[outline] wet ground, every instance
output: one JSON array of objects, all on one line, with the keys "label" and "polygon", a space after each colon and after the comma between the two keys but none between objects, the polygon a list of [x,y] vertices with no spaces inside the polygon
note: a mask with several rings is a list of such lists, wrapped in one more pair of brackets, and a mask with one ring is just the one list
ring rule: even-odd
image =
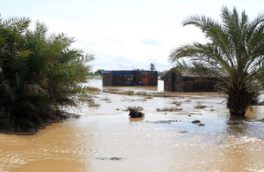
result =
[{"label": "wet ground", "polygon": [[[0,172],[51,172],[55,171],[72,172],[163,172],[213,171],[241,172],[245,171],[264,172],[264,106],[254,107],[248,113],[249,119],[241,122],[229,122],[228,111],[225,107],[225,100],[222,95],[212,94],[191,94],[174,97],[162,97],[121,95],[102,92],[94,99],[101,106],[89,107],[85,104],[68,111],[81,114],[80,119],[73,119],[52,125],[32,136],[0,135]],[[141,119],[128,119],[127,106],[140,106],[144,108],[145,118]],[[89,84],[100,88],[100,80],[94,80]],[[147,88],[147,92],[159,92],[163,87],[157,89]],[[125,87],[120,89],[137,91],[142,89],[138,88]]]}]

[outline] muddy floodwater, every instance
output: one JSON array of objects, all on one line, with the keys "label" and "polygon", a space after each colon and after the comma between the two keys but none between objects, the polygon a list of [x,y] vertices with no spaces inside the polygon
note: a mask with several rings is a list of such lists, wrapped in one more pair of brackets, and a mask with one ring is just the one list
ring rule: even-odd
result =
[{"label": "muddy floodwater", "polygon": [[[213,94],[189,94],[172,97],[161,97],[130,95],[122,95],[102,92],[95,96],[95,103],[100,106],[89,107],[85,103],[76,108],[67,110],[82,115],[77,119],[72,119],[52,125],[31,136],[0,134],[0,172],[190,172],[202,172],[206,171],[215,172],[242,172],[246,171],[253,172],[264,172],[264,106],[253,107],[248,113],[248,119],[241,122],[229,121],[228,114],[223,95]],[[144,108],[145,118],[141,119],[129,119],[128,112],[124,110],[129,106],[140,106]],[[135,88],[127,87],[118,89],[138,91],[155,92],[162,91],[162,84],[160,80],[160,86],[156,88]],[[102,89],[100,80],[91,80],[88,84]]]}]

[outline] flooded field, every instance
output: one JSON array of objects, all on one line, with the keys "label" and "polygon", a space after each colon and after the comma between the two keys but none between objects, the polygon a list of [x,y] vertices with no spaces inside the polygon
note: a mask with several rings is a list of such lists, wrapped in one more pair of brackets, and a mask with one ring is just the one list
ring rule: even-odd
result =
[{"label": "flooded field", "polygon": [[[222,171],[229,172],[264,172],[264,106],[253,107],[248,113],[248,120],[236,123],[229,121],[224,96],[216,94],[182,94],[174,97],[127,95],[112,94],[108,92],[102,92],[95,96],[95,103],[100,106],[89,107],[85,104],[73,109],[68,110],[82,115],[79,119],[73,119],[52,125],[32,136],[0,135],[0,172],[56,172],[60,171],[67,172],[164,172],[196,171],[201,172],[207,171],[214,172]],[[145,118],[137,120],[128,119],[127,106],[140,106],[144,108]],[[123,90],[144,91],[148,93],[162,91],[162,82],[158,88],[145,88],[147,89],[129,87],[119,88]],[[88,84],[102,89],[100,80],[92,80]]]}]

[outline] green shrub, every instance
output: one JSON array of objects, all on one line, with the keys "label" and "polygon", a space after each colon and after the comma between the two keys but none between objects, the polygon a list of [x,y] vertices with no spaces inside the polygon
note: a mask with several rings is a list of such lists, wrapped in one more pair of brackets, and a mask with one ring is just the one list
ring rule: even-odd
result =
[{"label": "green shrub", "polygon": [[68,37],[63,34],[58,34],[48,35],[46,26],[37,22],[33,30],[29,29],[30,20],[27,18],[14,18],[6,20],[0,19],[0,118],[5,121],[5,127],[1,126],[2,130],[8,128],[14,132],[27,131],[35,130],[47,123],[61,119],[63,115],[62,107],[70,105],[75,105],[78,100],[78,95],[83,94],[87,94],[87,89],[79,84],[85,82],[88,76],[89,68],[85,63],[92,60],[90,56],[84,55],[80,50],[71,48],[71,44],[73,43],[73,39]]}]

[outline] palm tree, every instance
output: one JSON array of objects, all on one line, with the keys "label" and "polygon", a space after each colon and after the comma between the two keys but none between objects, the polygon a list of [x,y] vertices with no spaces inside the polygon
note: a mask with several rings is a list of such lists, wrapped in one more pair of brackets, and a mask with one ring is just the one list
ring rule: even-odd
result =
[{"label": "palm tree", "polygon": [[208,42],[203,44],[204,43],[195,42],[191,44],[182,46],[178,48],[171,53],[170,58],[173,62],[179,62],[179,59],[186,57],[190,59],[195,69],[200,72],[209,73],[214,75],[221,81],[218,89],[227,95],[227,106],[229,109],[231,117],[239,118],[244,117],[248,107],[257,102],[260,91],[263,90],[264,72],[264,15],[259,15],[254,20],[250,20],[244,10],[240,15],[235,7],[231,10],[225,7],[222,10],[221,19],[221,23],[205,16],[193,16],[184,21],[184,26],[191,25],[200,28],[208,40]]},{"label": "palm tree", "polygon": [[70,48],[73,40],[67,37],[63,34],[53,35],[48,35],[46,26],[37,22],[34,30],[28,29],[30,20],[26,18],[12,18],[7,20],[0,19],[0,130],[11,131],[29,131],[36,130],[44,124],[48,122],[56,120],[62,117],[62,107],[69,105],[75,105],[78,100],[78,95],[87,94],[87,89],[79,84],[86,81],[90,67],[84,64],[91,60],[90,56],[83,55],[81,50]]}]

